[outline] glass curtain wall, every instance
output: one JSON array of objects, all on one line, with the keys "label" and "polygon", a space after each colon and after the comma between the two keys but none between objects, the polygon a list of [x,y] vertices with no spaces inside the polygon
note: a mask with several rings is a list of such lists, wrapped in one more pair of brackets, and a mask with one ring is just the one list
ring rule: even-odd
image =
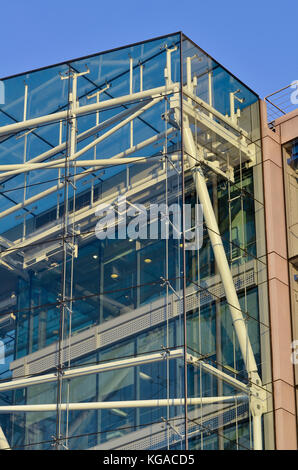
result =
[{"label": "glass curtain wall", "polygon": [[[250,343],[262,383],[262,389],[267,391],[267,411],[270,418],[263,418],[263,433],[267,436],[264,445],[270,445],[268,437],[272,433],[270,354],[270,342],[267,297],[267,277],[262,178],[260,130],[258,97],[242,83],[183,35],[182,83],[184,124],[184,160],[189,159],[191,146],[187,145],[187,129],[191,130],[195,154],[195,163],[204,177],[217,225],[212,224],[212,218],[206,219],[207,208],[198,194],[194,172],[186,169],[184,177],[187,188],[186,196],[203,205],[204,219],[203,241],[200,250],[187,252],[186,273],[187,294],[194,297],[194,306],[187,314],[187,351],[196,358],[194,365],[189,365],[188,378],[188,397],[232,396],[231,402],[206,406],[200,405],[188,407],[189,439],[189,449],[254,449],[251,405],[237,387],[230,385],[227,376],[231,376],[243,383],[252,383],[247,372],[246,359],[242,354],[232,312],[233,306],[244,317],[246,344]],[[225,253],[239,302],[238,306],[227,300],[228,290],[223,283],[222,264],[215,256],[214,247],[218,241],[212,243],[212,234],[220,234]],[[217,368],[218,374],[210,374],[207,365]]]},{"label": "glass curtain wall", "polygon": [[[10,447],[17,449],[232,449],[253,448],[252,421],[248,393],[241,391],[218,373],[210,373],[209,365],[247,385],[249,380],[210,238],[210,227],[198,216],[197,206],[202,203],[196,187],[193,166],[202,170],[237,293],[262,383],[270,384],[267,305],[258,97],[183,35],[179,33],[5,79],[5,103],[0,106],[0,227],[0,339],[5,353],[0,368],[0,425]],[[187,138],[191,140],[195,153],[191,155]],[[199,238],[195,244],[192,238],[198,228]]]}]

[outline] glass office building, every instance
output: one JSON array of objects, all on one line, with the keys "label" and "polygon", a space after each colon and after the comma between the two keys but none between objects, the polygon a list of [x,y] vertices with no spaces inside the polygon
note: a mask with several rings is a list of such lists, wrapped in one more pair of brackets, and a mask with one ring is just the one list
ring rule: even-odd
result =
[{"label": "glass office building", "polygon": [[17,449],[240,449],[273,448],[273,433],[270,342],[264,213],[260,113],[258,96],[183,34],[178,33],[4,79],[5,101],[0,107],[0,334],[2,357],[0,365],[0,419],[2,446]]}]

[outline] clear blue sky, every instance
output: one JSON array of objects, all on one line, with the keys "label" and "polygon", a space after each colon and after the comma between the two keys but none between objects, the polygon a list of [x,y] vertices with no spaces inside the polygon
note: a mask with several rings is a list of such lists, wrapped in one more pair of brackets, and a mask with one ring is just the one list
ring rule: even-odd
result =
[{"label": "clear blue sky", "polygon": [[298,79],[298,0],[250,0],[246,1],[236,0],[61,0],[2,0],[0,6],[0,58],[0,77],[6,76],[82,56],[181,30],[217,60],[258,93],[262,97]]}]

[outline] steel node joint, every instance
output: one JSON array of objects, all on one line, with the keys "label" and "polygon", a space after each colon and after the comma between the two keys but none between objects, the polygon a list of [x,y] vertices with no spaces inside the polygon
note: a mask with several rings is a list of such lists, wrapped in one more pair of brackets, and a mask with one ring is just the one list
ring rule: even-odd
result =
[{"label": "steel node joint", "polygon": [[267,401],[268,397],[268,393],[265,386],[263,385],[261,380],[257,372],[253,372],[249,374],[250,384],[251,382],[250,389],[250,408],[251,412],[254,417],[260,417],[268,411]]}]

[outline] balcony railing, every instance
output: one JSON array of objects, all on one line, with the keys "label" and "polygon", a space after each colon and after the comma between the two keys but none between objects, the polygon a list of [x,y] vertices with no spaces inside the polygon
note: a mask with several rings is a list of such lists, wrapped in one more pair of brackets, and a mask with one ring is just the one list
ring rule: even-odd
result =
[{"label": "balcony railing", "polygon": [[271,94],[265,97],[265,100],[267,104],[267,110],[268,124],[272,126],[275,120],[292,111],[298,108],[298,80],[295,80],[290,84]]}]

